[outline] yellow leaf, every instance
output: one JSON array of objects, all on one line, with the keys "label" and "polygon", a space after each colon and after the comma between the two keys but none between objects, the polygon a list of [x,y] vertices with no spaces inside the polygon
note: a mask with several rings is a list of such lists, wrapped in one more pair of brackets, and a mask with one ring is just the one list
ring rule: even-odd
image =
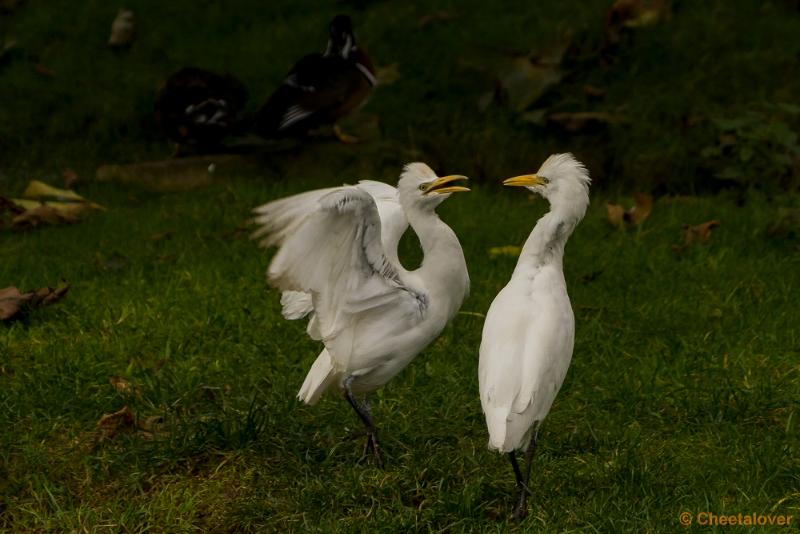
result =
[{"label": "yellow leaf", "polygon": [[507,245],[506,246],[494,247],[490,248],[488,252],[490,257],[494,258],[502,256],[514,257],[518,257],[521,252],[521,246]]}]

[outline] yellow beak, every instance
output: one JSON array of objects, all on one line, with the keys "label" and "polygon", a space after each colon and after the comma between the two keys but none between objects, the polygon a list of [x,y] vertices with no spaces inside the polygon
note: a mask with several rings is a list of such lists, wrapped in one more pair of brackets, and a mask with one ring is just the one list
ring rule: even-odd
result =
[{"label": "yellow beak", "polygon": [[535,174],[528,174],[509,178],[503,181],[503,185],[508,186],[523,186],[530,187],[540,185],[545,185],[546,183],[543,179]]},{"label": "yellow beak", "polygon": [[468,180],[467,176],[459,175],[450,175],[448,176],[440,177],[429,183],[424,193],[427,195],[432,193],[443,194],[457,192],[467,192],[471,189],[461,186],[456,186],[442,187],[454,181]]}]

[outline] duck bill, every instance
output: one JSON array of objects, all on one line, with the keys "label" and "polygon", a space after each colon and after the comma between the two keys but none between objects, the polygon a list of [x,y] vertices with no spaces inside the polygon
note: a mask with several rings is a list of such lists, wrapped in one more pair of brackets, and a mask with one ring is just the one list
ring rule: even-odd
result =
[{"label": "duck bill", "polygon": [[531,187],[541,185],[546,185],[542,178],[534,174],[528,174],[509,178],[503,181],[503,185],[508,186],[518,186]]},{"label": "duck bill", "polygon": [[442,194],[458,192],[467,192],[471,190],[467,187],[455,185],[447,185],[453,182],[469,180],[466,176],[460,175],[451,175],[438,178],[432,182],[425,191],[425,195],[434,193],[438,194]]}]

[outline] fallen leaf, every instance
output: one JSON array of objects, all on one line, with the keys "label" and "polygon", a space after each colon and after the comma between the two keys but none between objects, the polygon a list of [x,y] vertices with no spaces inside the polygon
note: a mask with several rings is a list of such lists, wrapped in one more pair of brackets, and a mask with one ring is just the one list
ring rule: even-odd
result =
[{"label": "fallen leaf", "polygon": [[39,74],[46,77],[55,77],[56,74],[55,71],[45,66],[40,63],[36,63],[34,66],[34,70]]},{"label": "fallen leaf", "polygon": [[518,257],[521,252],[521,247],[513,245],[505,245],[507,246],[493,247],[488,250],[490,258],[494,258],[503,256],[510,257]]},{"label": "fallen leaf", "polygon": [[680,245],[672,245],[672,249],[675,253],[680,254],[684,252],[690,247],[695,244],[706,244],[710,242],[711,232],[721,224],[719,220],[712,220],[701,224],[692,226],[687,224],[682,225],[682,235],[683,243]]},{"label": "fallen leaf", "polygon": [[607,212],[607,216],[609,221],[612,225],[622,229],[624,226],[624,217],[626,212],[625,208],[621,205],[613,203],[606,203]]},{"label": "fallen leaf", "polygon": [[12,220],[12,227],[18,229],[31,229],[43,224],[59,225],[77,222],[77,218],[73,215],[67,213],[63,213],[53,207],[42,204],[17,215]]},{"label": "fallen leaf", "polygon": [[559,112],[548,115],[547,122],[562,128],[568,132],[575,133],[587,130],[596,130],[612,124],[619,124],[627,121],[624,117],[606,112]]},{"label": "fallen leaf", "polygon": [[79,176],[73,169],[67,169],[62,172],[62,176],[64,181],[64,185],[68,188],[74,186],[79,180]]},{"label": "fallen leaf", "polygon": [[110,377],[109,382],[114,388],[118,392],[124,395],[128,395],[133,392],[133,388],[130,382],[124,378],[120,377]]},{"label": "fallen leaf", "polygon": [[399,67],[398,63],[394,63],[376,68],[376,77],[378,81],[378,86],[388,86],[393,84],[402,77],[399,72]]},{"label": "fallen leaf", "polygon": [[129,407],[126,405],[118,411],[110,414],[104,414],[97,422],[96,427],[95,442],[97,443],[111,439],[121,432],[131,432],[135,427],[135,415]]},{"label": "fallen leaf", "polygon": [[[0,203],[0,214],[5,211],[10,211],[15,215],[11,221],[11,226],[17,229],[27,229],[35,227],[41,224],[63,224],[76,222],[81,215],[90,211],[106,209],[101,206],[85,199],[71,190],[56,188],[42,182],[35,180],[30,182],[24,193],[22,199],[13,199],[1,198]],[[13,205],[14,209],[9,208]]]},{"label": "fallen leaf", "polygon": [[621,229],[631,228],[638,225],[643,221],[648,218],[652,210],[653,203],[653,199],[651,195],[646,193],[637,192],[633,194],[635,204],[627,210],[621,205],[614,203],[607,203],[606,207],[608,219],[611,224]]},{"label": "fallen leaf", "polygon": [[32,180],[26,188],[22,196],[27,199],[31,199],[45,201],[45,200],[64,201],[85,201],[85,199],[73,191],[65,189],[61,189],[53,187],[43,182],[36,180]]},{"label": "fallen leaf", "polygon": [[432,24],[451,21],[456,19],[460,16],[452,13],[448,11],[442,10],[424,16],[419,19],[418,24],[418,28],[424,28]]},{"label": "fallen leaf", "polygon": [[55,289],[46,287],[33,292],[21,293],[17,287],[12,286],[0,289],[0,320],[8,320],[16,318],[21,314],[31,309],[45,306],[56,303],[64,297],[69,289],[69,285],[65,284]]},{"label": "fallen leaf", "polygon": [[108,44],[113,47],[121,47],[126,46],[133,42],[136,31],[136,19],[132,10],[121,8],[118,13],[112,24],[111,33]]},{"label": "fallen leaf", "polygon": [[155,233],[150,236],[150,241],[157,242],[171,239],[174,231],[168,230],[167,231]]},{"label": "fallen leaf", "polygon": [[669,18],[671,12],[668,0],[616,0],[609,9],[606,15],[606,37],[609,42],[616,43],[620,40],[621,35],[626,31],[653,25]]},{"label": "fallen leaf", "polygon": [[0,214],[1,214],[7,211],[14,214],[19,214],[24,212],[25,208],[20,206],[14,201],[5,197],[0,196]]},{"label": "fallen leaf", "polygon": [[606,93],[605,89],[589,84],[585,84],[583,87],[583,91],[586,96],[592,98],[596,99],[600,99],[604,97]]},{"label": "fallen leaf", "polygon": [[144,431],[151,433],[163,432],[165,423],[163,416],[159,415],[154,415],[147,417],[144,421],[140,423],[139,428]]}]

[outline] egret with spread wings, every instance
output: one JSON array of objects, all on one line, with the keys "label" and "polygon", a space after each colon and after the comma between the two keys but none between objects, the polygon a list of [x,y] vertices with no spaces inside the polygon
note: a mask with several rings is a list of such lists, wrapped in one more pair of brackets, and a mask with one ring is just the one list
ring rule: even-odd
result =
[{"label": "egret with spread wings", "polygon": [[[535,451],[539,426],[546,417],[563,382],[572,356],[574,341],[574,318],[566,288],[562,264],[566,241],[584,215],[589,202],[588,190],[590,181],[587,169],[570,154],[557,154],[549,157],[535,174],[516,177],[503,181],[508,186],[523,186],[547,199],[551,210],[539,219],[523,248],[511,279],[492,302],[484,324],[480,349],[479,374],[480,397],[489,432],[489,448],[508,454],[516,477],[518,496],[514,517],[521,520],[527,513],[527,498],[531,464]],[[514,453],[518,450],[526,450],[525,475],[520,469]]]},{"label": "egret with spread wings", "polygon": [[[365,455],[372,451],[378,465],[382,465],[376,430],[368,403],[368,395],[384,385],[404,368],[437,337],[459,309],[469,290],[469,279],[462,249],[454,231],[438,217],[434,209],[452,193],[469,189],[452,183],[466,178],[462,176],[439,177],[425,164],[413,163],[406,166],[396,188],[377,182],[361,182],[357,185],[313,191],[269,203],[256,209],[256,222],[262,226],[254,236],[262,238],[262,245],[279,247],[268,269],[268,281],[282,291],[283,316],[292,319],[310,316],[307,332],[313,339],[322,341],[325,347],[312,366],[298,394],[299,398],[308,404],[315,404],[326,390],[338,387],[362,420],[367,432]],[[424,255],[422,265],[414,271],[405,270],[398,260],[397,245],[408,224],[417,233]]]}]

